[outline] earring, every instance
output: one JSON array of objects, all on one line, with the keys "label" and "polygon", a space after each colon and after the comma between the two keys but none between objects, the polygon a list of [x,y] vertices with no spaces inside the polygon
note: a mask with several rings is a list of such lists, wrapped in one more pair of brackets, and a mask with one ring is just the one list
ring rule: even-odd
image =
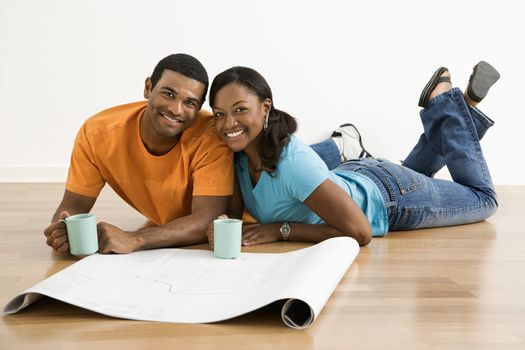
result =
[{"label": "earring", "polygon": [[268,126],[268,122],[269,116],[270,111],[268,111],[265,117],[264,123],[263,126],[263,130],[266,130]]}]

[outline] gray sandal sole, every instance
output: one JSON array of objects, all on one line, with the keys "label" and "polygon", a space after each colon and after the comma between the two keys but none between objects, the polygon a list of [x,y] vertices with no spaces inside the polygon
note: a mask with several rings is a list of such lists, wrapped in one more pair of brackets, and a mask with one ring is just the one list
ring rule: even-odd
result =
[{"label": "gray sandal sole", "polygon": [[487,94],[492,85],[500,78],[499,72],[492,66],[488,63],[484,61],[480,61],[473,69],[473,73],[470,77],[469,82],[467,89],[467,93],[470,98],[476,102],[480,102]]}]

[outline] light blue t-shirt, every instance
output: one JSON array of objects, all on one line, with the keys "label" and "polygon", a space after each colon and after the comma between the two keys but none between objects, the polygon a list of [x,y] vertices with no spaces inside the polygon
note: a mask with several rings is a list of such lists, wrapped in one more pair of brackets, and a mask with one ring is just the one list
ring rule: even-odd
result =
[{"label": "light blue t-shirt", "polygon": [[303,203],[307,197],[328,178],[346,191],[362,210],[371,225],[373,236],[384,236],[388,231],[388,218],[384,200],[377,186],[366,176],[354,172],[344,171],[330,171],[320,157],[308,146],[304,144],[293,135],[290,141],[283,150],[277,163],[277,169],[271,174],[263,171],[254,189],[252,185],[248,169],[248,158],[243,152],[239,153],[236,158],[235,168],[245,207],[255,219],[262,223],[269,223],[286,221],[313,224],[323,224],[323,220]]}]

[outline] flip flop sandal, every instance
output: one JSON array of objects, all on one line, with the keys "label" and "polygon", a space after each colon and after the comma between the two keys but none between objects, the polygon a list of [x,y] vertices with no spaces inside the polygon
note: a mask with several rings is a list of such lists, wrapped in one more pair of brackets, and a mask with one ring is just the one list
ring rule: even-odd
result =
[{"label": "flip flop sandal", "polygon": [[470,98],[476,102],[480,102],[487,94],[492,85],[500,78],[499,72],[492,66],[488,63],[484,61],[480,61],[473,69],[473,73],[470,77],[469,82],[467,89],[467,93]]},{"label": "flip flop sandal", "polygon": [[440,67],[433,75],[429,81],[424,88],[420,96],[418,105],[424,108],[427,106],[429,99],[430,94],[439,83],[446,82],[451,82],[450,77],[447,76],[443,77],[440,76],[446,71],[448,71],[448,69],[444,67]]}]

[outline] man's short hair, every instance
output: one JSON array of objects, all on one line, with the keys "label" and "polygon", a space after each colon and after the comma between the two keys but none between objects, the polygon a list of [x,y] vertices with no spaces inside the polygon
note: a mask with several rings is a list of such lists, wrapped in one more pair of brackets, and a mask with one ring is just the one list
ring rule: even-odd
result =
[{"label": "man's short hair", "polygon": [[178,54],[172,54],[160,60],[154,69],[151,77],[152,89],[160,79],[163,72],[167,69],[181,74],[191,79],[195,80],[204,84],[205,88],[201,100],[201,105],[205,101],[209,83],[207,72],[203,65],[197,59],[190,55],[180,53]]}]

